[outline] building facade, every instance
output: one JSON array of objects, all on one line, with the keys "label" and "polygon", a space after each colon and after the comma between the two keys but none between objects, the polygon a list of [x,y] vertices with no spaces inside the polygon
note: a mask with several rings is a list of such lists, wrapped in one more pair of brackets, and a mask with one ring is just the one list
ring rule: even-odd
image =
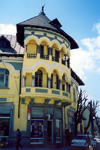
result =
[{"label": "building facade", "polygon": [[61,29],[61,25],[57,18],[53,20],[48,19],[44,12],[43,7],[41,13],[37,16],[33,18],[27,20],[16,25],[17,29],[17,33],[16,36],[4,35],[0,35],[0,137],[5,144],[11,143],[11,144],[15,143],[16,137],[16,129],[19,128],[22,133],[22,140],[23,144],[30,145],[37,145],[41,144],[46,146],[47,144],[54,145],[61,144],[62,146],[65,142],[65,132],[68,128],[70,132],[74,132],[74,113],[76,109],[77,101],[78,86],[85,85],[82,81],[72,69],[70,65],[70,50],[78,48],[78,46],[74,39],[71,37]]}]

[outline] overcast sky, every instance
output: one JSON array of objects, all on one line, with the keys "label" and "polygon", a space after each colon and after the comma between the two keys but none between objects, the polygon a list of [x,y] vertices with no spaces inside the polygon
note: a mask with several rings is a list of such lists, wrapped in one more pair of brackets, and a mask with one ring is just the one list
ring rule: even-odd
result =
[{"label": "overcast sky", "polygon": [[[100,0],[28,0],[30,1],[24,0],[16,0],[18,1],[10,0],[6,0],[4,1],[0,1],[0,34],[11,34],[15,35],[16,33],[16,24],[31,18],[38,15],[41,11],[41,7],[45,4],[44,11],[47,17],[51,20],[57,18],[62,25],[62,29],[73,38],[76,40],[79,46],[79,49],[71,50],[71,66],[76,73],[82,79],[86,86],[82,86],[81,89],[85,90],[89,100],[100,100],[100,92],[99,88],[100,80]],[[100,118],[100,106],[98,108],[98,114]],[[100,101],[99,104],[100,105]]]}]

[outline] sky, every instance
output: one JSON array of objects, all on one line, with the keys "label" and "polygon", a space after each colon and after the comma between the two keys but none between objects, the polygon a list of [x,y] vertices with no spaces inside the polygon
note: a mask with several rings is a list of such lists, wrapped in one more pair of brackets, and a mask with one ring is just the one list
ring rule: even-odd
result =
[{"label": "sky", "polygon": [[[82,80],[85,84],[84,86],[80,86],[79,89],[81,88],[85,93],[88,97],[88,100],[100,101],[100,88],[99,90],[100,78],[100,0],[16,0],[18,1],[11,0],[7,0],[5,1],[0,1],[0,34],[6,34],[15,35],[16,33],[16,24],[31,18],[35,16],[39,15],[42,6],[45,5],[44,7],[44,11],[47,17],[51,20],[57,18],[62,25],[62,29],[68,34],[76,41],[79,46],[79,48],[77,49],[71,50],[71,67]],[[97,114],[100,118],[100,103],[99,101],[99,105],[97,109]]]}]

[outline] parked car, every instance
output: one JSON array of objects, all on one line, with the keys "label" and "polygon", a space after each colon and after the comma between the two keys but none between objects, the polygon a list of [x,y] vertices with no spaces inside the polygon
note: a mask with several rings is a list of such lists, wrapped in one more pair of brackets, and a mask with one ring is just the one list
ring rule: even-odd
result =
[{"label": "parked car", "polygon": [[[71,146],[72,150],[78,150],[79,149],[83,150],[87,150],[86,136],[87,135],[78,134],[71,142]],[[91,142],[91,144],[93,148],[93,150],[96,150],[97,146],[97,143],[95,139],[94,140],[92,135],[89,135]]]}]

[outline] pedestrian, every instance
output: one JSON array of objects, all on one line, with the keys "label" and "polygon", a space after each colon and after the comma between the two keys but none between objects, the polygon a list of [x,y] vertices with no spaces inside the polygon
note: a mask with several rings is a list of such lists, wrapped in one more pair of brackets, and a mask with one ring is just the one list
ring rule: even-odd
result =
[{"label": "pedestrian", "polygon": [[86,142],[88,146],[88,150],[89,150],[89,146],[91,145],[90,137],[89,136],[89,132],[87,132],[86,141]]},{"label": "pedestrian", "polygon": [[18,150],[18,147],[22,147],[20,148],[24,147],[20,144],[21,138],[21,133],[19,129],[17,129],[17,139],[16,150]]}]

